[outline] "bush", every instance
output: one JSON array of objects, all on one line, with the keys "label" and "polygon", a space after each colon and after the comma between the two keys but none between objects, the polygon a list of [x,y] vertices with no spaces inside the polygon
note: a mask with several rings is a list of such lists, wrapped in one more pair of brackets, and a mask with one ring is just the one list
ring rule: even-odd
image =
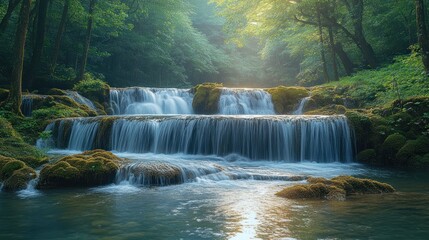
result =
[{"label": "bush", "polygon": [[107,102],[109,98],[110,90],[110,86],[105,82],[101,80],[96,78],[92,75],[88,73],[86,73],[83,80],[82,80],[76,84],[75,85],[73,89],[92,101],[95,101],[101,103]]}]

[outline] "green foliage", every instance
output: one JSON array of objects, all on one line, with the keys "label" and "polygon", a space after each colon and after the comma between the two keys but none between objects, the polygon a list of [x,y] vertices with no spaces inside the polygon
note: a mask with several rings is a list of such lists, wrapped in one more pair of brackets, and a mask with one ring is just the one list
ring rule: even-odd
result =
[{"label": "green foliage", "polygon": [[345,90],[343,95],[347,96],[358,102],[360,102],[365,106],[369,106],[384,105],[398,99],[405,99],[417,96],[429,96],[428,80],[424,73],[423,66],[419,56],[413,54],[413,55],[397,57],[394,63],[382,68],[375,70],[369,70],[361,71],[350,77],[343,78],[338,82],[334,82],[324,85],[327,87],[339,87]]},{"label": "green foliage", "polygon": [[102,103],[106,102],[108,98],[110,90],[110,86],[105,82],[88,73],[84,74],[84,79],[79,82],[72,88],[91,100],[96,101]]},{"label": "green foliage", "polygon": [[39,166],[46,162],[46,156],[38,150],[35,147],[24,142],[20,135],[4,117],[0,117],[0,155],[8,157],[15,158],[24,162],[30,166],[35,167]]},{"label": "green foliage", "polygon": [[373,149],[367,149],[358,153],[357,158],[358,162],[363,163],[365,163],[370,164],[375,162],[376,160],[377,155],[375,150]]}]

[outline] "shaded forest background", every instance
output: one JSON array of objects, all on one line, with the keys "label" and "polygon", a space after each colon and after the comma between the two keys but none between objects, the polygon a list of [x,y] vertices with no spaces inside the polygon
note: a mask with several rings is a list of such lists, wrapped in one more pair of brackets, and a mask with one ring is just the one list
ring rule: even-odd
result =
[{"label": "shaded forest background", "polygon": [[[291,1],[269,0],[185,0],[181,1],[171,0],[35,0],[31,5],[24,60],[23,89],[30,90],[49,87],[72,88],[75,83],[83,78],[95,78],[104,80],[112,86],[188,87],[203,82],[221,82],[228,86],[251,86],[299,85],[310,86],[335,80],[363,69],[375,69],[393,62],[396,56],[419,51],[417,33],[415,2],[408,0],[303,0]],[[12,53],[19,16],[21,0],[1,0],[0,5],[0,85],[8,87],[14,57]]]}]

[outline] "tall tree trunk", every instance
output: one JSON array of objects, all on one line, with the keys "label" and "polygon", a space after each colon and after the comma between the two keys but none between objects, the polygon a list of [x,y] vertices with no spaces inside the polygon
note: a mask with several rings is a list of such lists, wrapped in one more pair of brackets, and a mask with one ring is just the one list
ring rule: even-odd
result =
[{"label": "tall tree trunk", "polygon": [[425,16],[425,10],[424,1],[422,0],[415,0],[416,6],[416,16],[417,28],[418,40],[420,47],[422,58],[422,59],[426,74],[429,75],[429,39]]},{"label": "tall tree trunk", "polygon": [[320,48],[322,61],[323,67],[323,72],[324,80],[325,82],[329,82],[329,78],[327,66],[325,53],[324,46],[323,32],[322,23],[321,19],[320,6],[318,6],[317,14],[318,24],[319,34]]},{"label": "tall tree trunk", "polygon": [[9,0],[8,7],[6,13],[2,19],[0,23],[0,36],[5,31],[7,27],[11,16],[13,12],[18,5],[21,0]]},{"label": "tall tree trunk", "polygon": [[341,43],[336,43],[334,47],[335,47],[335,51],[342,63],[346,73],[347,76],[351,75],[354,71],[354,65],[353,63],[347,54],[344,50]]},{"label": "tall tree trunk", "polygon": [[81,62],[79,68],[79,72],[76,80],[78,81],[83,79],[87,62],[88,55],[90,44],[92,32],[93,24],[93,16],[95,5],[97,0],[90,0],[89,7],[89,13],[87,27],[86,35],[84,45],[82,57]]},{"label": "tall tree trunk", "polygon": [[330,45],[332,57],[332,62],[334,74],[334,80],[337,81],[339,80],[339,78],[337,62],[335,48],[335,43],[333,31],[332,27],[330,26],[329,28],[328,26],[329,36]]},{"label": "tall tree trunk", "polygon": [[372,47],[368,42],[364,34],[363,27],[364,0],[352,0],[349,2],[346,0],[342,0],[345,2],[352,20],[352,24],[354,29],[354,37],[352,38],[360,50],[363,56],[365,64],[372,68],[376,68],[378,65],[376,55]]},{"label": "tall tree trunk", "polygon": [[31,89],[33,85],[34,80],[37,74],[40,67],[41,59],[43,51],[45,35],[47,10],[48,6],[49,0],[40,0],[38,8],[37,29],[33,53],[27,80],[27,87]]},{"label": "tall tree trunk", "polygon": [[64,6],[63,8],[61,20],[58,29],[53,50],[51,62],[51,73],[54,73],[56,66],[61,44],[62,39],[64,31],[65,31],[66,23],[68,18],[68,14],[70,2],[70,0],[65,0]]},{"label": "tall tree trunk", "polygon": [[21,8],[19,16],[18,24],[15,38],[13,54],[14,55],[13,66],[11,76],[11,85],[9,95],[7,101],[6,101],[10,108],[12,112],[22,116],[21,108],[22,100],[22,77],[24,57],[25,43],[29,21],[29,17],[30,11],[31,0],[22,0]]}]

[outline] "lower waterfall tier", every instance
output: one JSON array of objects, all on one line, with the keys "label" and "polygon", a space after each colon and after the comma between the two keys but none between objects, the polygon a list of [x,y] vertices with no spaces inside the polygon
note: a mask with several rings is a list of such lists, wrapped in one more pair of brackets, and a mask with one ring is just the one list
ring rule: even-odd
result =
[{"label": "lower waterfall tier", "polygon": [[211,155],[224,156],[235,154],[254,160],[269,160],[290,162],[311,161],[323,163],[332,162],[351,162],[354,156],[353,135],[345,116],[193,116],[124,116],[85,118],[63,119],[57,120],[49,125],[46,130],[52,131],[52,138],[44,141],[39,141],[39,145],[50,146],[59,149],[76,150],[80,151],[94,149],[102,149],[120,152],[172,154],[180,153],[194,155]]}]

